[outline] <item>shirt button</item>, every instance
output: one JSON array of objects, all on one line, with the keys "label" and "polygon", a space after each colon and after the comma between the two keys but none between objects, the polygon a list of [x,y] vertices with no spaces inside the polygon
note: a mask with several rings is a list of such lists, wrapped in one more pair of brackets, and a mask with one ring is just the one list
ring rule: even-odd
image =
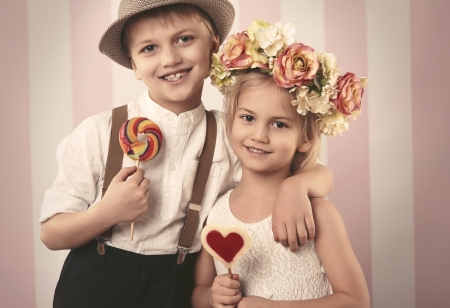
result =
[{"label": "shirt button", "polygon": [[173,171],[175,171],[176,170],[176,166],[173,164],[170,165],[170,170]]},{"label": "shirt button", "polygon": [[173,116],[171,115],[167,118],[171,121],[173,120]]},{"label": "shirt button", "polygon": [[171,197],[171,193],[170,192],[166,192],[165,196],[166,194],[166,197]]}]

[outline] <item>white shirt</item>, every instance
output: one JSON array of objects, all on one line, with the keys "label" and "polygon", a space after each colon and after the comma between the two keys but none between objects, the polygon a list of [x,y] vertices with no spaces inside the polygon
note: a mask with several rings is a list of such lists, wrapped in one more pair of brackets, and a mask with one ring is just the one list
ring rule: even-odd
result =
[{"label": "white shirt", "polygon": [[[129,242],[130,222],[124,222],[113,226],[111,246],[147,255],[176,253],[176,248],[185,218],[186,205],[191,198],[193,183],[199,159],[204,143],[206,132],[206,121],[205,110],[202,104],[198,108],[177,115],[163,108],[151,100],[146,91],[139,99],[128,104],[128,118],[141,116],[149,118],[161,128],[163,136],[162,146],[157,156],[152,160],[140,162],[140,168],[145,169],[145,175],[150,181],[149,209],[135,221],[134,240]],[[110,137],[112,112],[108,111],[88,118],[60,143],[57,150],[57,160],[59,172],[51,188],[45,193],[39,222],[44,222],[56,214],[61,213],[81,212],[95,205],[100,201]],[[241,173],[239,162],[229,145],[221,112],[213,111],[217,121],[217,140],[210,173],[207,183],[200,213],[200,221],[195,240],[189,252],[197,252],[200,248],[200,232],[204,222],[217,197],[235,186],[240,179]],[[135,161],[124,155],[123,167],[135,166]]]}]

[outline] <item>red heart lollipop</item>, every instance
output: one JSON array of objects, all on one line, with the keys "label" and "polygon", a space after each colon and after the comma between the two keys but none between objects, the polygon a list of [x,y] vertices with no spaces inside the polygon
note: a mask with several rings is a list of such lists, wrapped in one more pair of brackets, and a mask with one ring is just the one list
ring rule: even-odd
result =
[{"label": "red heart lollipop", "polygon": [[250,249],[251,243],[251,238],[245,229],[234,225],[224,227],[218,224],[209,224],[203,230],[201,236],[201,240],[204,248],[216,259],[224,264],[225,268],[229,269]]}]

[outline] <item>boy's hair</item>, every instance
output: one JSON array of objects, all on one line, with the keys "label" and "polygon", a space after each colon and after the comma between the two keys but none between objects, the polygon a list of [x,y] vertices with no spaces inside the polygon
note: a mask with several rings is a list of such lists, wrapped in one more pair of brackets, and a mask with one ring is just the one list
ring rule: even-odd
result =
[{"label": "boy's hair", "polygon": [[320,155],[321,143],[319,126],[317,124],[317,115],[313,113],[308,113],[305,115],[300,115],[290,103],[295,98],[293,94],[289,93],[289,89],[282,88],[277,85],[272,77],[258,71],[252,71],[238,76],[236,81],[230,89],[225,93],[224,100],[224,107],[226,130],[228,136],[230,135],[239,102],[239,97],[247,90],[251,88],[261,88],[261,91],[276,91],[279,101],[286,109],[291,116],[298,134],[298,140],[299,144],[304,143],[308,143],[310,148],[305,152],[296,152],[291,163],[290,171],[292,175],[309,169],[315,165]]},{"label": "boy's hair", "polygon": [[131,17],[124,26],[122,33],[122,48],[131,59],[128,45],[129,41],[129,30],[131,25],[143,20],[153,20],[163,26],[167,26],[169,23],[174,24],[174,16],[181,18],[191,18],[205,25],[211,36],[211,38],[218,33],[215,24],[209,15],[202,9],[194,5],[183,3],[177,4],[167,5],[144,11]]}]

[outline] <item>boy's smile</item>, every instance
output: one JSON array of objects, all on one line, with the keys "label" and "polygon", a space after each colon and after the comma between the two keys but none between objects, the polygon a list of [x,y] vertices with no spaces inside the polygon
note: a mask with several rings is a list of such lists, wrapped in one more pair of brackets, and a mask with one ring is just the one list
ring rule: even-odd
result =
[{"label": "boy's smile", "polygon": [[210,54],[218,47],[218,39],[211,36],[208,29],[203,23],[188,17],[182,18],[175,15],[169,20],[142,19],[132,24],[129,29],[129,48],[132,59],[133,68],[137,79],[143,80],[149,90],[150,97],[159,105],[177,114],[196,108],[201,102],[201,97],[204,79],[208,76],[210,64]]}]

